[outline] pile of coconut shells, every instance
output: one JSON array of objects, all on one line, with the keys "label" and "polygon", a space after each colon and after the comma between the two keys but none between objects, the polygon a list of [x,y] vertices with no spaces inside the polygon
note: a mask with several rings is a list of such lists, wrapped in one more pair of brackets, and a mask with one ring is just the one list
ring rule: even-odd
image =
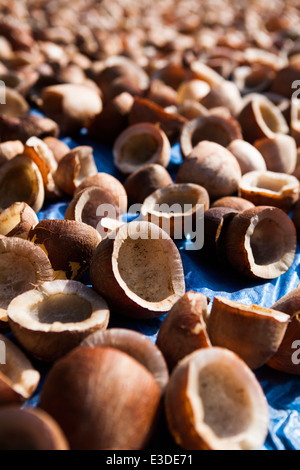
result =
[{"label": "pile of coconut shells", "polygon": [[[274,2],[225,0],[161,0],[154,2],[127,0],[58,1],[2,0],[0,10],[0,450],[149,450],[165,427],[169,445],[176,450],[246,450],[263,448],[270,425],[268,402],[255,371],[263,366],[277,371],[285,378],[300,375],[299,351],[300,335],[300,286],[278,299],[274,305],[242,303],[218,295],[209,300],[201,291],[206,281],[187,291],[181,251],[185,242],[194,243],[184,229],[202,223],[204,242],[189,254],[197,265],[210,261],[220,273],[232,272],[251,286],[279,278],[294,265],[300,231],[300,8],[296,0]],[[95,148],[109,153],[112,172],[103,171],[101,159],[95,158]],[[147,325],[155,335],[155,342],[143,333]],[[180,154],[180,161],[173,160],[173,150]]]}]

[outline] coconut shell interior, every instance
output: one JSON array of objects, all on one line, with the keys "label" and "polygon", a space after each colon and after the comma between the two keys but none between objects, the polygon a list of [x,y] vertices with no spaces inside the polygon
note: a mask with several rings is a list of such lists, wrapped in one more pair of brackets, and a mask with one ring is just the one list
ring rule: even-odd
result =
[{"label": "coconut shell interior", "polygon": [[203,406],[204,420],[205,424],[211,428],[218,438],[223,439],[231,438],[246,431],[251,419],[251,404],[246,386],[241,383],[238,377],[233,375],[231,368],[225,365],[221,369],[219,363],[212,363],[205,366],[199,371],[197,379],[198,383],[197,392]]},{"label": "coconut shell interior", "polygon": [[[154,194],[150,203],[150,198],[148,199],[149,203],[154,205],[156,204],[160,205],[164,204],[165,210],[162,212],[173,212],[184,213],[187,209],[184,205],[188,206],[188,210],[192,210],[190,209],[197,204],[201,204],[205,202],[201,192],[197,190],[197,188],[192,185],[183,185],[178,187],[178,185],[174,185],[159,191]],[[149,208],[151,211],[151,204]]]},{"label": "coconut shell interior", "polygon": [[216,142],[225,147],[229,145],[232,140],[232,138],[229,133],[227,129],[219,123],[213,124],[210,122],[204,122],[199,126],[197,126],[191,135],[191,139],[192,147],[195,147],[200,141],[207,140],[211,141]]},{"label": "coconut shell interior", "polygon": [[21,222],[22,218],[22,208],[16,207],[15,204],[10,211],[4,214],[4,210],[0,215],[0,232],[3,236],[8,234]]},{"label": "coconut shell interior", "polygon": [[187,392],[191,398],[191,405],[193,409],[196,431],[209,448],[216,449],[249,449],[258,447],[263,443],[267,433],[268,419],[267,402],[260,386],[253,373],[237,356],[226,349],[213,347],[204,349],[194,353],[182,361],[188,363],[191,358],[189,370],[189,380],[187,388]]},{"label": "coconut shell interior", "polygon": [[132,135],[127,139],[125,141],[121,147],[120,152],[119,158],[125,163],[129,163],[135,165],[140,165],[150,160],[159,148],[159,145],[157,140],[154,136],[149,133],[141,133],[140,134]]},{"label": "coconut shell interior", "polygon": [[53,276],[53,272],[49,260],[39,247],[34,247],[29,241],[18,239],[14,238],[0,240],[0,307],[4,309],[7,308],[11,300],[18,295],[30,289],[44,281],[51,280]]},{"label": "coconut shell interior", "polygon": [[160,312],[168,311],[178,297],[184,294],[185,286],[181,260],[176,246],[170,237],[156,225],[148,222],[135,222],[135,221],[121,227],[114,242],[114,249],[112,259],[112,267],[115,278],[119,286],[129,300],[144,308],[149,309],[154,312]]},{"label": "coconut shell interior", "polygon": [[286,217],[284,213],[272,213],[270,210],[267,216],[262,212],[253,218],[246,233],[245,240],[245,245],[253,272],[258,273],[262,276],[272,276],[276,277],[286,271],[287,267],[291,265],[294,259],[295,253],[295,238],[286,226]]},{"label": "coconut shell interior", "polygon": [[269,191],[280,193],[288,189],[291,184],[294,183],[294,178],[290,178],[287,174],[280,174],[276,175],[265,172],[267,173],[260,173],[262,174],[253,175],[252,185],[259,189],[263,189]]},{"label": "coconut shell interior", "polygon": [[174,287],[172,283],[172,276],[170,263],[164,246],[160,240],[136,240],[129,238],[120,248],[118,256],[118,265],[120,276],[126,283],[129,289],[144,300],[151,302],[159,302],[175,294]]},{"label": "coconut shell interior", "polygon": [[91,175],[96,174],[97,174],[97,168],[94,160],[92,148],[88,146],[81,146],[83,147],[78,147],[78,153],[77,153],[79,160],[80,164],[78,169],[79,169],[78,173],[76,175],[76,186],[78,187],[85,178]]},{"label": "coconut shell interior", "polygon": [[53,324],[54,322],[67,323],[80,322],[85,320],[91,316],[92,312],[92,306],[88,301],[74,294],[68,295],[62,293],[58,293],[47,298],[42,302],[38,303],[31,308],[30,315],[38,319],[39,322],[47,324]]},{"label": "coconut shell interior", "polygon": [[18,324],[27,329],[46,331],[83,330],[92,326],[105,324],[107,322],[109,313],[106,303],[103,298],[90,289],[89,287],[77,281],[58,280],[45,283],[34,291],[27,292],[13,301],[9,308],[8,314],[14,323]]},{"label": "coconut shell interior", "polygon": [[[110,218],[115,219],[119,216],[119,209],[115,204],[115,202],[111,195],[98,187],[91,187],[83,190],[75,197],[71,217],[78,221],[85,223],[95,228],[100,232],[102,237],[106,234],[100,230],[100,223],[102,218],[104,217],[107,212]],[[65,216],[67,219],[67,210]],[[98,211],[100,207],[101,212]]]},{"label": "coconut shell interior", "polygon": [[[42,177],[36,165],[29,160],[23,157],[16,157],[16,160],[14,159],[8,162],[2,169],[0,176],[0,204],[1,208],[7,208],[15,202],[20,201],[26,202],[36,210],[40,210],[42,204],[44,199],[44,189]],[[41,203],[36,201],[41,199]],[[39,204],[38,208],[35,204]]]},{"label": "coconut shell interior", "polygon": [[267,104],[262,101],[262,102],[258,104],[258,110],[261,116],[263,126],[267,126],[273,133],[278,133],[282,132],[282,120],[279,119],[278,114],[280,114],[273,111],[277,108],[275,108],[271,107]]}]

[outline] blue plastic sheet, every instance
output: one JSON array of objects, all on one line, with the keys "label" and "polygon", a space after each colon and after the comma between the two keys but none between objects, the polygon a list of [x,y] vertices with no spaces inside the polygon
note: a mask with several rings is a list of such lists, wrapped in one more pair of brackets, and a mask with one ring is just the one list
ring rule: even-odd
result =
[{"label": "blue plastic sheet", "polygon": [[[244,279],[227,265],[218,266],[215,262],[204,261],[198,251],[185,251],[183,243],[177,243],[181,254],[185,275],[187,290],[193,290],[203,293],[212,301],[215,295],[221,295],[227,298],[247,304],[254,303],[266,307],[270,307],[280,298],[288,292],[296,288],[300,281],[300,247],[298,246],[294,264],[285,274],[278,278],[267,282],[263,281],[253,281]],[[262,450],[300,450],[300,377],[290,375],[278,372],[266,366],[254,371],[268,399],[270,420],[269,432]],[[91,140],[83,132],[75,141],[70,138],[62,139],[72,148],[81,145],[91,145],[94,149],[95,160],[99,171],[109,173],[124,181],[124,177],[114,166],[111,150]],[[114,316],[110,322],[109,327],[115,326],[134,329],[143,333],[149,337],[151,341],[155,342],[157,333],[164,316],[160,318],[141,322]],[[168,431],[164,420],[159,427],[151,445],[151,449],[162,452],[171,452],[177,449]],[[64,218],[64,213],[69,201],[69,200],[46,206],[38,215],[40,220],[47,218]],[[172,157],[168,169],[174,178],[181,160],[179,146],[175,145],[172,149]],[[34,362],[35,366],[42,372],[42,378],[47,372],[47,366],[43,364]],[[38,404],[38,396],[42,383],[41,383],[35,395],[27,404],[34,405]],[[83,281],[89,284],[88,275]]]}]

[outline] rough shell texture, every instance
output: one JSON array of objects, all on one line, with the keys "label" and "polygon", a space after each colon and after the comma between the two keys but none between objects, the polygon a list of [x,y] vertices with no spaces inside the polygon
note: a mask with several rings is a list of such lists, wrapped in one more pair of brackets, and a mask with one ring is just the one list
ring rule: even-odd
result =
[{"label": "rough shell texture", "polygon": [[164,355],[170,370],[172,370],[180,360],[197,349],[211,346],[206,330],[205,322],[207,306],[207,299],[203,294],[191,291],[189,291],[176,302],[165,318],[160,327],[157,337],[156,344],[160,349]]},{"label": "rough shell texture", "polygon": [[206,141],[202,141],[195,147],[186,160],[181,164],[177,174],[176,183],[195,183],[204,187],[208,192],[211,199],[215,199],[233,194],[237,191],[239,182],[241,177],[241,171],[238,163],[234,156],[225,148],[217,143]]},{"label": "rough shell texture", "polygon": [[266,363],[277,351],[286,331],[289,319],[288,315],[278,313],[273,310],[264,308],[257,305],[246,305],[217,296],[214,299],[208,319],[208,335],[213,345],[223,347],[231,350],[244,360],[251,369],[256,369]]},{"label": "rough shell texture", "polygon": [[94,347],[82,347],[74,350],[55,364],[47,377],[41,394],[40,407],[46,411],[57,420],[68,439],[71,449],[78,450],[136,450],[144,448],[153,432],[161,397],[161,392],[152,374],[143,366],[130,356],[114,348]]},{"label": "rough shell texture", "polygon": [[138,331],[122,328],[110,328],[104,331],[98,331],[88,336],[81,344],[81,346],[96,347],[94,346],[111,347],[118,349],[131,356],[147,368],[154,376],[160,388],[164,391],[169,379],[169,374],[166,362],[160,350],[152,342],[148,337]]},{"label": "rough shell texture", "polygon": [[179,135],[183,126],[187,121],[184,117],[176,113],[169,113],[161,107],[149,100],[142,98],[136,97],[134,101],[133,105],[129,113],[129,126],[141,122],[149,122],[155,124],[159,123],[161,129],[165,132],[171,143],[175,142]]},{"label": "rough shell texture", "polygon": [[126,191],[122,183],[115,177],[107,173],[101,172],[97,172],[99,173],[89,176],[85,177],[75,191],[74,194],[75,195],[80,191],[88,187],[97,186],[103,190],[108,192],[113,198],[117,207],[119,207],[121,213],[125,213],[127,210],[128,200],[127,196]]},{"label": "rough shell texture", "polygon": [[71,220],[46,219],[39,222],[28,234],[28,240],[29,240],[43,249],[47,255],[54,271],[54,279],[73,279],[77,280],[88,270],[93,252],[101,240],[99,233],[92,227],[84,223]]},{"label": "rough shell texture", "polygon": [[128,176],[125,181],[124,186],[126,190],[130,204],[142,204],[146,197],[148,196],[156,190],[160,188],[165,187],[173,183],[172,179],[169,173],[165,168],[158,164],[150,164],[140,169]]}]

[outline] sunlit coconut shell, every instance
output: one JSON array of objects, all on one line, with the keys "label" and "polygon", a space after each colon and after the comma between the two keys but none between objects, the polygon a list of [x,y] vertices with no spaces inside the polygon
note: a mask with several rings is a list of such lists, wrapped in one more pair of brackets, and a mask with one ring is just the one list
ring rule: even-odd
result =
[{"label": "sunlit coconut shell", "polygon": [[187,230],[194,231],[197,219],[203,217],[203,212],[209,208],[209,197],[208,193],[204,187],[190,183],[182,183],[170,185],[164,188],[157,189],[145,199],[141,208],[142,219],[154,223],[163,229],[173,238],[178,239],[188,235]]},{"label": "sunlit coconut shell", "polygon": [[240,196],[248,200],[257,206],[266,205],[277,207],[287,212],[291,210],[299,198],[299,181],[295,176],[282,173],[267,171],[252,171],[243,175],[239,183],[239,187],[238,191]]},{"label": "sunlit coconut shell", "polygon": [[216,115],[210,115],[208,116],[204,116],[191,120],[183,127],[180,138],[180,147],[184,158],[188,158],[192,151],[200,141],[211,141],[226,147],[234,140],[238,139],[242,139],[242,136],[239,125],[233,118],[226,118]]},{"label": "sunlit coconut shell", "polygon": [[112,233],[99,244],[91,262],[90,271],[90,276],[93,288],[106,298],[111,309],[126,316],[143,319],[156,317],[166,313],[185,291],[185,284],[181,258],[178,249],[170,237],[156,225],[148,222],[137,222],[133,221],[120,227],[117,231]]},{"label": "sunlit coconut shell", "polygon": [[24,147],[21,141],[17,140],[12,140],[14,141],[9,141],[1,142],[0,145],[0,165],[4,164],[6,161],[10,160],[16,156],[22,154],[23,152]]},{"label": "sunlit coconut shell", "polygon": [[[114,200],[116,205],[119,209],[120,213],[122,214],[127,212],[128,199],[127,196],[126,191],[122,183],[115,177],[107,173],[99,172],[93,175],[85,177],[77,188],[74,192],[74,197],[79,192],[86,188],[91,187],[98,187],[103,190],[109,193]],[[160,169],[162,167],[159,165]]]},{"label": "sunlit coconut shell", "polygon": [[296,230],[293,223],[286,213],[276,207],[264,206],[259,206],[239,213],[232,219],[227,230],[226,241],[226,252],[227,258],[234,268],[246,276],[265,279],[274,279],[286,272],[292,265],[295,257],[296,249]]},{"label": "sunlit coconut shell", "polygon": [[266,171],[267,169],[266,163],[263,156],[260,152],[255,146],[244,140],[240,139],[236,139],[229,144],[227,148],[236,158],[240,166],[242,175],[251,171]]},{"label": "sunlit coconut shell", "polygon": [[264,138],[273,138],[275,134],[279,133],[286,134],[290,131],[286,121],[278,107],[277,107],[267,98],[258,94],[252,94],[246,101],[239,114],[238,119],[241,126],[244,139],[251,143],[252,143],[256,140]]},{"label": "sunlit coconut shell", "polygon": [[203,294],[192,291],[189,291],[176,302],[166,316],[159,329],[156,341],[156,345],[160,348],[168,364],[169,370],[174,369],[178,362],[186,356],[196,350],[202,348],[210,347],[211,345],[206,329],[205,321],[207,314],[207,299]]},{"label": "sunlit coconut shell", "polygon": [[254,143],[255,147],[262,155],[266,163],[266,166],[269,171],[291,174],[293,173],[296,167],[297,157],[297,151],[296,142],[294,138],[288,135],[281,134],[277,134],[272,138],[266,138],[258,140]]},{"label": "sunlit coconut shell", "polygon": [[97,167],[94,158],[92,146],[78,146],[70,151],[59,161],[57,169],[54,175],[54,179],[58,187],[67,194],[72,196],[78,187],[86,177],[98,174]]},{"label": "sunlit coconut shell", "polygon": [[179,103],[182,103],[187,100],[197,101],[199,102],[209,93],[211,88],[208,83],[202,80],[194,79],[195,80],[183,81],[177,89],[177,94]]},{"label": "sunlit coconut shell", "polygon": [[117,168],[124,174],[130,174],[148,164],[155,163],[160,164],[165,167],[169,164],[171,151],[169,141],[165,133],[153,124],[143,122],[130,126],[121,133],[116,140],[113,147],[114,162]]},{"label": "sunlit coconut shell", "polygon": [[182,116],[189,121],[197,118],[202,116],[206,116],[209,115],[209,112],[202,104],[195,101],[187,100],[186,99],[183,103],[179,104],[176,108],[178,114]]},{"label": "sunlit coconut shell", "polygon": [[61,194],[55,183],[53,176],[57,169],[57,162],[53,155],[52,151],[44,141],[36,137],[30,137],[26,142],[24,146],[23,156],[27,157],[35,163],[38,167],[41,173],[43,179],[45,190],[45,198],[54,198],[60,196]]},{"label": "sunlit coconut shell", "polygon": [[54,273],[54,279],[70,279],[79,280],[82,276],[89,268],[91,258],[97,246],[101,240],[101,236],[96,229],[82,222],[71,220],[49,219],[43,219],[28,233],[28,239],[35,245],[39,246],[47,255],[51,263]]},{"label": "sunlit coconut shell", "polygon": [[198,350],[187,356],[179,363],[172,373],[166,392],[165,402],[166,416],[169,429],[177,444],[183,448],[189,450],[243,450],[258,449],[264,444],[268,431],[269,417],[267,400],[259,383],[252,371],[236,354],[224,348],[211,347]]},{"label": "sunlit coconut shell", "polygon": [[0,239],[0,270],[1,274],[0,279],[0,322],[7,322],[7,308],[12,299],[16,296],[39,285],[45,281],[53,280],[53,271],[48,258],[42,250],[28,241],[15,237],[4,237]]},{"label": "sunlit coconut shell", "polygon": [[236,353],[240,358],[244,360],[251,369],[256,369],[264,365],[277,351],[286,331],[289,320],[289,316],[283,313],[276,312],[275,310],[265,308],[258,305],[247,305],[224,298],[217,295],[214,299],[207,323],[207,329],[212,345],[226,348]]},{"label": "sunlit coconut shell", "polygon": [[40,379],[40,374],[32,365],[21,349],[5,336],[0,334],[0,360],[0,403],[1,407],[5,405],[10,405],[15,403],[20,405],[32,396],[38,386]]},{"label": "sunlit coconut shell", "polygon": [[99,91],[89,86],[78,84],[65,83],[44,88],[42,94],[42,108],[44,113],[52,119],[59,123],[60,129],[63,134],[78,132],[81,128],[88,127],[93,118],[102,110],[102,102]]},{"label": "sunlit coconut shell", "polygon": [[169,379],[169,372],[164,357],[158,347],[154,345],[148,337],[138,331],[122,328],[110,328],[103,331],[97,331],[83,340],[80,346],[96,347],[96,346],[116,348],[131,356],[147,368],[152,373],[160,388],[164,391]]},{"label": "sunlit coconut shell", "polygon": [[7,208],[16,202],[26,202],[37,213],[42,207],[44,202],[45,194],[44,186],[42,176],[36,164],[27,158],[21,156],[17,156],[8,161],[0,167],[0,207],[2,210]]},{"label": "sunlit coconut shell", "polygon": [[202,80],[208,83],[211,87],[219,85],[224,81],[223,77],[202,61],[198,60],[194,60],[190,65],[190,68],[195,78]]},{"label": "sunlit coconut shell", "polygon": [[271,308],[287,314],[290,316],[290,321],[283,339],[276,353],[267,363],[267,365],[279,371],[291,374],[300,375],[300,362],[299,358],[300,340],[299,342],[300,334],[300,319],[299,315],[300,307],[300,288],[298,287],[281,298],[274,304],[273,304]]},{"label": "sunlit coconut shell", "polygon": [[90,186],[92,187],[87,187],[75,195],[67,207],[65,213],[65,219],[78,221],[89,225],[95,228],[99,233],[103,239],[107,234],[107,230],[101,225],[101,220],[106,217],[114,220],[118,220],[120,215],[118,206],[116,206],[115,201],[111,195],[106,191],[96,186]]},{"label": "sunlit coconut shell", "polygon": [[213,142],[203,140],[197,144],[192,151],[180,166],[176,178],[176,183],[194,183],[203,186],[208,192],[211,200],[234,194],[237,190],[241,176],[241,171],[238,162],[231,152],[221,145]]},{"label": "sunlit coconut shell", "polygon": [[73,450],[138,450],[146,447],[155,430],[161,401],[161,391],[153,375],[141,364],[132,357],[116,348],[102,347],[80,347],[72,351],[66,356],[55,363],[47,377],[42,390],[39,406],[47,412],[56,420],[63,430]]},{"label": "sunlit coconut shell", "polygon": [[35,226],[39,221],[36,213],[27,203],[23,202],[16,202],[0,213],[0,234],[5,236],[12,237],[17,237],[26,239],[29,232],[31,228]]},{"label": "sunlit coconut shell", "polygon": [[237,116],[242,107],[243,103],[240,92],[237,86],[234,82],[227,80],[223,80],[222,82],[213,86],[208,94],[201,100],[201,104],[208,109],[210,109],[221,106],[227,108],[232,116]]},{"label": "sunlit coconut shell", "polygon": [[56,280],[42,284],[35,289],[15,297],[10,304],[8,310],[9,324],[14,336],[26,351],[32,356],[44,361],[50,362],[54,361],[79,345],[82,340],[95,331],[106,329],[109,319],[110,312],[105,301],[101,296],[85,285],[77,281]]},{"label": "sunlit coconut shell", "polygon": [[29,111],[29,105],[21,94],[15,89],[11,88],[6,85],[5,90],[5,103],[1,102],[0,111],[0,115],[5,115],[9,117],[18,117],[25,114]]}]

